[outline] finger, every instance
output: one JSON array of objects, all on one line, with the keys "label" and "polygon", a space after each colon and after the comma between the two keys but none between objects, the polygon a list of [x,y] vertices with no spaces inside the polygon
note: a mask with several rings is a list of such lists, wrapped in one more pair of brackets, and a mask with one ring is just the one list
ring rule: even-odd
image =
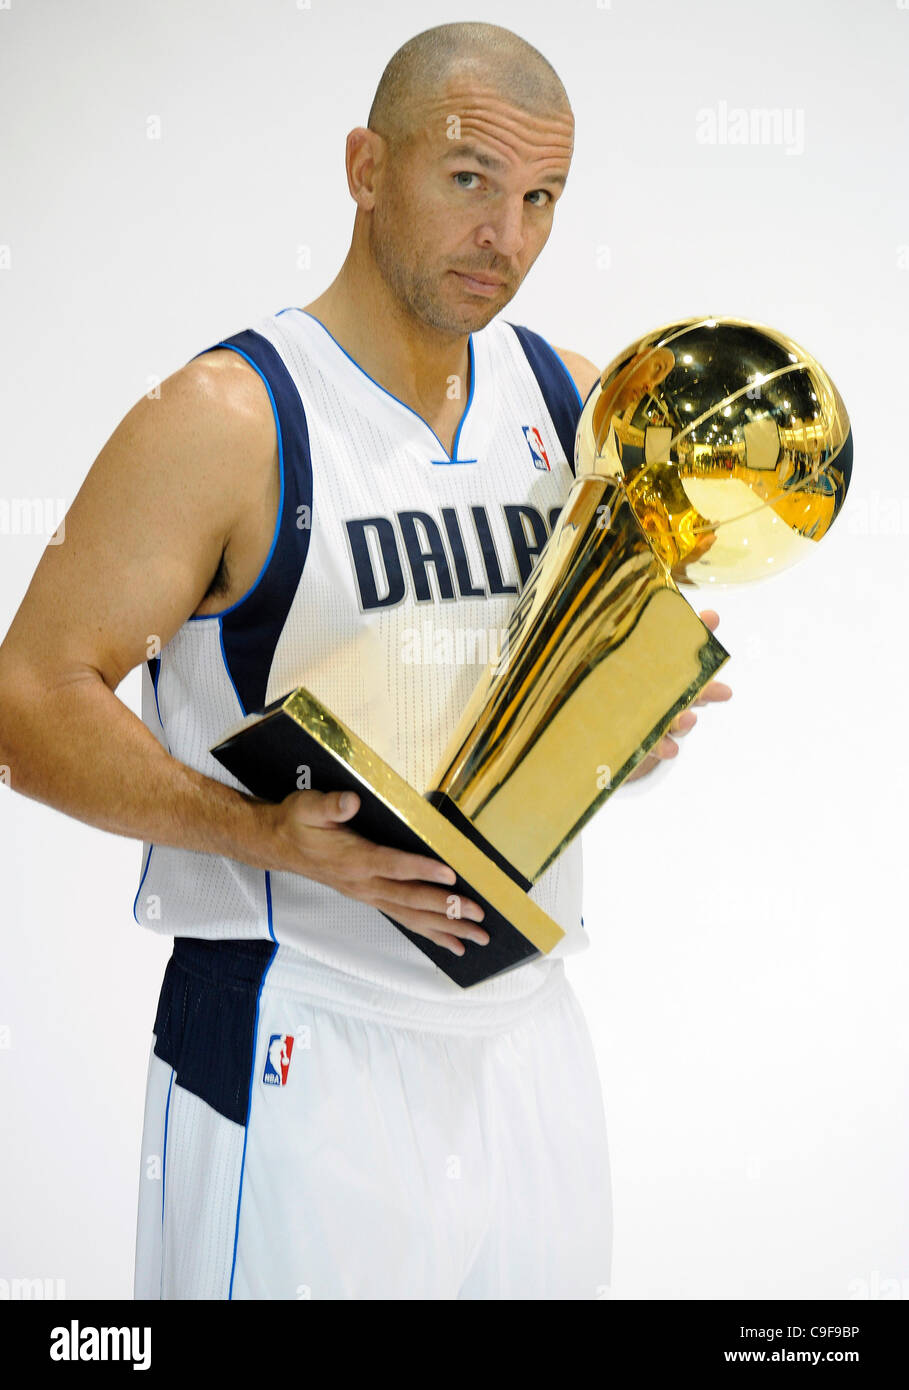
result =
[{"label": "finger", "polygon": [[412,909],[439,914],[453,921],[464,920],[469,923],[480,923],[485,915],[483,908],[473,900],[419,883],[400,883],[396,881],[379,879],[370,887],[374,898]]},{"label": "finger", "polygon": [[336,822],[348,820],[360,810],[360,797],[352,791],[346,791],[341,793],[330,793],[325,795],[328,803],[327,811],[328,817]]},{"label": "finger", "polygon": [[489,934],[480,929],[455,920],[447,930],[440,927],[438,917],[390,902],[377,901],[375,905],[398,923],[450,950],[457,955],[463,955],[466,949],[461,938],[472,941],[478,945],[488,944]]},{"label": "finger", "polygon": [[686,734],[693,728],[697,721],[697,716],[692,709],[686,709],[679,714],[672,722],[668,732],[672,734]]},{"label": "finger", "polygon": [[729,685],[714,679],[705,686],[693,704],[702,705],[713,702],[728,700],[732,695],[732,689]]},{"label": "finger", "polygon": [[633,770],[623,781],[622,786],[626,783],[634,781],[645,775],[655,767],[659,760],[648,753],[636,766]]},{"label": "finger", "polygon": [[306,790],[289,794],[293,800],[293,815],[304,825],[315,827],[327,827],[350,819],[359,809],[360,799],[357,794],[349,791],[325,793],[313,790]]},{"label": "finger", "polygon": [[420,881],[453,885],[456,881],[457,875],[449,866],[430,857],[373,844],[367,862],[369,873],[375,877],[403,881]]},{"label": "finger", "polygon": [[669,760],[677,756],[680,750],[674,739],[667,734],[654,747],[651,751],[659,760]]},{"label": "finger", "polygon": [[705,624],[711,631],[715,630],[719,622],[719,615],[715,610],[709,609],[699,611],[698,615]]}]

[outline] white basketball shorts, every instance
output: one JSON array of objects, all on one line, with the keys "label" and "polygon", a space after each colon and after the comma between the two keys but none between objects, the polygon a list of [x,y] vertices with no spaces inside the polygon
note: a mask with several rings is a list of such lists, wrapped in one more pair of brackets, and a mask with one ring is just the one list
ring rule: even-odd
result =
[{"label": "white basketball shorts", "polygon": [[602,1092],[587,1025],[560,960],[530,997],[466,1005],[393,993],[266,941],[212,941],[179,937],[164,977],[148,1071],[138,1211],[135,1292],[136,1299],[591,1299],[607,1297],[611,1279],[612,1193]]}]

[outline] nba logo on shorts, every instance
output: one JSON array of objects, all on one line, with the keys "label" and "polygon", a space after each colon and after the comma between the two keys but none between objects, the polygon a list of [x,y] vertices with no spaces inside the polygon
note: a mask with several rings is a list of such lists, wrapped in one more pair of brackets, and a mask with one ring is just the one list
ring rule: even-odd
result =
[{"label": "nba logo on shorts", "polygon": [[552,471],[539,430],[535,427],[531,427],[524,425],[522,429],[532,456],[533,463],[536,468],[545,471]]},{"label": "nba logo on shorts", "polygon": [[293,1035],[271,1035],[268,1047],[263,1080],[264,1084],[284,1086],[286,1083],[294,1041]]}]

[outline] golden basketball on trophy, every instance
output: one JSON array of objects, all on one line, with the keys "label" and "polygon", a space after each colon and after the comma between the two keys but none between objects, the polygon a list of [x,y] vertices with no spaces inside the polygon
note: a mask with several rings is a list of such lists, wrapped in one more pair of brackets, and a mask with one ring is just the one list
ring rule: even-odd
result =
[{"label": "golden basketball on trophy", "polygon": [[607,368],[588,399],[577,431],[575,469],[622,480],[637,520],[677,583],[703,586],[749,582],[777,573],[810,554],[838,516],[850,481],[852,451],[850,423],[840,395],[822,367],[794,341],[771,329],[734,319],[684,320],[638,340]]},{"label": "golden basketball on trophy", "polygon": [[255,795],[278,801],[295,789],[297,766],[307,764],[317,790],[356,790],[362,802],[350,825],[371,840],[443,859],[459,876],[453,892],[481,902],[489,945],[469,943],[460,957],[399,925],[411,941],[461,986],[468,986],[553,949],[565,934],[527,892],[730,657],[680,592],[679,585],[708,588],[753,581],[781,572],[811,553],[840,513],[850,480],[852,447],[850,421],[838,391],[820,364],[785,334],[733,318],[692,318],[663,327],[638,340],[607,366],[582,407],[575,438],[573,484],[555,526],[514,606],[503,647],[479,681],[427,789],[415,790],[301,686],[210,750]]}]

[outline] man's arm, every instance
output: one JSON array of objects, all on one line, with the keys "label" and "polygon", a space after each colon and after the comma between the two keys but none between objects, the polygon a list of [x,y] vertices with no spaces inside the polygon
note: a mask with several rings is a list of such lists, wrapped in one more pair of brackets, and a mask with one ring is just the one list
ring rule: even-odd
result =
[{"label": "man's arm", "polygon": [[[675,758],[679,752],[679,746],[671,735],[684,735],[692,729],[697,721],[697,716],[692,708],[687,708],[672,721],[669,731],[623,782],[623,787],[640,779],[662,764]],[[574,381],[583,402],[601,375],[602,369],[578,353],[554,347]],[[724,683],[711,680],[694,703],[700,705],[728,699],[732,694],[731,688]],[[709,609],[698,614],[713,632],[720,620],[715,611]]]},{"label": "man's arm", "polygon": [[[176,774],[153,735],[112,695],[126,674],[166,642],[198,605],[217,567],[244,491],[241,458],[259,458],[267,444],[252,381],[202,360],[177,372],[163,384],[160,399],[139,401],[120,423],[91,468],[65,518],[63,544],[47,546],[0,650],[0,760],[9,765],[12,788],[106,830],[194,848],[215,849],[220,815],[207,830],[183,803],[193,782],[169,783]],[[157,796],[168,787],[172,798]],[[227,798],[218,811],[228,813]]]},{"label": "man's arm", "polygon": [[[342,804],[338,793],[296,792],[276,806],[236,791],[172,758],[146,726],[113,693],[127,673],[165,644],[199,606],[238,519],[264,495],[269,470],[277,467],[277,439],[270,402],[262,379],[237,355],[223,349],[196,359],[163,382],[159,400],[143,399],[127,414],[96,459],[66,516],[63,544],[47,546],[0,650],[0,764],[8,766],[11,788],[109,832],[191,850],[223,854],[261,868],[298,872],[392,913],[402,923],[463,955],[459,936],[488,939],[482,928],[447,917],[448,895],[438,884],[452,884],[453,871],[429,858],[375,845],[339,824],[357,811],[358,799]],[[479,920],[480,908],[462,903],[462,912]]]}]

